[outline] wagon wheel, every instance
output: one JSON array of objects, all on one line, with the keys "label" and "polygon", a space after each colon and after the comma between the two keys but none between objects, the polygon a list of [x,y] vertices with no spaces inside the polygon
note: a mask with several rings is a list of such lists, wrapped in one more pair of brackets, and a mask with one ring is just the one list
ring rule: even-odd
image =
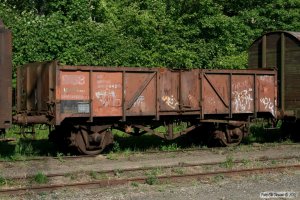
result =
[{"label": "wagon wheel", "polygon": [[90,133],[89,130],[85,129],[81,127],[73,130],[78,130],[74,132],[72,132],[72,135],[76,136],[74,138],[76,146],[79,152],[80,152],[87,155],[96,155],[102,152],[105,148],[107,146],[113,142],[113,137],[111,131],[107,131],[107,130],[100,133]]},{"label": "wagon wheel", "polygon": [[215,136],[219,141],[222,146],[236,146],[240,144],[243,138],[244,134],[243,128],[241,127],[237,127],[230,129],[227,127],[226,126],[225,130],[216,130],[215,132]]}]

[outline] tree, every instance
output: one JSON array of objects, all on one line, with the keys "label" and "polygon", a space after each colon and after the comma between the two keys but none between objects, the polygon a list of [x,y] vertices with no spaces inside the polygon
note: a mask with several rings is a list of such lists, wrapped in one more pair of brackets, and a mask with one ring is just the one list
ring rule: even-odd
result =
[{"label": "tree", "polygon": [[118,65],[127,66],[161,66],[173,68],[245,68],[247,61],[247,49],[253,40],[264,32],[277,29],[299,31],[300,27],[299,21],[300,5],[299,0],[267,0],[262,2],[257,0],[244,1],[240,0],[230,1],[218,0],[91,0],[6,0],[0,4],[0,17],[8,27],[12,29],[14,37],[13,44],[13,59],[14,67],[30,62],[57,59],[66,64],[77,64],[114,66]]}]

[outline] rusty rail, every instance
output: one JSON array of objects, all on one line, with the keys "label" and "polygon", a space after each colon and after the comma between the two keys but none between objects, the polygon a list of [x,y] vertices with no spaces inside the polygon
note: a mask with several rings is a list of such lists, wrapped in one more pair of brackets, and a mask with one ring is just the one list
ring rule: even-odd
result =
[{"label": "rusty rail", "polygon": [[[138,177],[121,179],[117,179],[101,180],[88,182],[74,183],[66,184],[46,185],[30,187],[16,188],[10,189],[0,190],[0,194],[23,194],[29,191],[33,192],[50,191],[63,188],[79,188],[77,187],[84,188],[96,188],[103,187],[120,185],[128,183],[133,182],[145,183],[148,177],[142,176],[144,177]],[[199,179],[200,178],[213,176],[218,175],[228,176],[241,175],[257,173],[278,172],[282,170],[295,170],[300,169],[300,163],[295,165],[291,165],[271,167],[257,168],[247,169],[229,170],[217,171],[201,173],[193,173],[180,175],[176,175],[156,176],[157,180],[177,180],[177,181],[186,179],[195,178]]]},{"label": "rusty rail", "polygon": [[[202,151],[206,151],[225,150],[232,149],[232,147],[216,147],[206,148],[198,147],[195,147],[191,148],[174,150],[165,150],[167,151],[158,150],[139,152],[138,150],[137,154],[150,154],[169,153],[183,152]],[[18,160],[12,160],[10,161],[15,162],[22,161],[20,162],[29,161],[37,161],[49,159],[67,160],[78,159],[91,158],[95,158],[100,155],[72,155],[70,156],[62,156],[58,157],[44,156],[31,158]],[[278,146],[299,146],[299,144],[297,143],[290,143],[286,144],[278,144]],[[252,146],[254,148],[262,148],[260,147],[267,148],[275,148],[272,146],[256,146],[258,147]],[[110,154],[108,153],[102,153],[104,154],[99,154],[105,157],[106,156]],[[0,163],[7,162],[9,162],[9,160],[0,160]],[[9,138],[10,140],[8,141],[15,141],[15,139],[13,138]],[[133,152],[132,155],[134,155],[137,153]],[[270,143],[270,144],[274,145],[271,143]]]},{"label": "rusty rail", "polygon": [[[197,163],[190,163],[180,162],[177,164],[173,164],[161,166],[156,166],[140,167],[132,168],[118,169],[124,172],[143,171],[147,170],[156,169],[154,168],[166,169],[178,167],[195,167],[199,166],[220,165],[227,161],[225,160],[223,161],[217,162]],[[277,160],[275,161],[285,160],[296,159],[300,159],[300,157],[298,156],[288,156],[286,157],[279,157],[275,158],[263,157],[256,159],[248,160],[251,161],[260,162]],[[25,176],[18,176],[10,177],[10,179],[14,179],[18,180],[23,179],[30,179],[34,177],[34,175],[29,175]],[[93,172],[110,174],[114,174],[116,170],[117,169],[112,169],[108,170],[104,170],[94,171]],[[67,174],[65,173],[54,173],[52,174],[46,174],[47,177],[55,177],[64,176]],[[233,163],[235,164],[239,164],[244,162],[244,160],[234,160]],[[77,172],[72,172],[75,173],[79,173]]]}]

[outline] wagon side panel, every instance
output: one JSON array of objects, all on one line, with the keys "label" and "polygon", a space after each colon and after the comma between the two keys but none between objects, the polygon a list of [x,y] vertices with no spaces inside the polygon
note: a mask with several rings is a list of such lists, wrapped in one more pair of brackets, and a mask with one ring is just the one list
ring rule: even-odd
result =
[{"label": "wagon side panel", "polygon": [[89,80],[90,82],[89,72],[75,71],[60,71],[58,68],[58,72],[56,78],[56,124],[60,124],[65,118],[70,117],[86,117],[90,116],[90,99]]},{"label": "wagon side panel", "polygon": [[255,99],[254,92],[255,88],[254,87],[254,74],[250,75],[246,74],[233,74],[232,77],[232,87],[231,91],[232,98],[231,96],[232,112],[233,114],[246,113],[253,113],[255,112],[254,107],[255,102],[254,104]]},{"label": "wagon side panel", "polygon": [[126,116],[152,116],[156,115],[156,86],[157,72],[151,72],[147,73],[143,72],[127,72],[125,76],[125,104],[124,103],[125,108]]},{"label": "wagon side panel", "polygon": [[251,116],[255,117],[258,114],[268,113],[275,117],[276,116],[277,94],[277,79],[275,70],[210,70],[201,72],[201,93],[202,111],[204,115],[214,114],[215,115],[219,115],[218,117],[234,118],[234,117],[242,114],[244,116]]},{"label": "wagon side panel", "polygon": [[[92,117],[111,116],[122,116],[122,105],[123,95],[122,76],[122,72],[89,72],[92,73],[92,83],[90,88],[92,91],[92,99],[93,97],[92,106]],[[85,87],[88,88],[90,87]]]},{"label": "wagon side panel", "polygon": [[160,73],[160,77],[159,84],[160,88],[159,95],[160,93],[159,98],[160,112],[163,114],[167,114],[173,112],[178,112],[179,110],[180,92],[179,94],[180,83],[180,79],[179,72],[173,72],[169,70],[162,70]]},{"label": "wagon side panel", "polygon": [[276,117],[277,99],[277,79],[275,75],[257,75],[256,83],[257,100],[256,105],[258,106],[257,111],[258,112],[263,113],[267,113],[272,114],[272,116]]},{"label": "wagon side panel", "polygon": [[202,107],[204,115],[205,114],[228,114],[230,105],[229,104],[230,91],[229,76],[228,74],[221,74],[216,71],[216,73],[211,72],[207,73],[203,73],[202,80],[202,98],[203,102]]},{"label": "wagon side panel", "polygon": [[200,110],[200,87],[199,70],[195,70],[185,71],[181,72],[180,77],[181,84],[180,85],[180,93],[181,95],[179,99],[182,112],[187,114],[192,113],[194,113],[199,114]]}]

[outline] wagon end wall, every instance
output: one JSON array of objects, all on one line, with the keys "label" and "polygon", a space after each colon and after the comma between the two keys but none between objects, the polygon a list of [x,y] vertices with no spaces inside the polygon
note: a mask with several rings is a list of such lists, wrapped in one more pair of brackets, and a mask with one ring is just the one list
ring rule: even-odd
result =
[{"label": "wagon end wall", "polygon": [[11,31],[5,28],[1,20],[0,21],[0,70],[1,74],[0,85],[0,92],[1,90],[0,97],[0,129],[4,129],[10,127],[11,123],[12,115],[12,64],[12,36]]}]

